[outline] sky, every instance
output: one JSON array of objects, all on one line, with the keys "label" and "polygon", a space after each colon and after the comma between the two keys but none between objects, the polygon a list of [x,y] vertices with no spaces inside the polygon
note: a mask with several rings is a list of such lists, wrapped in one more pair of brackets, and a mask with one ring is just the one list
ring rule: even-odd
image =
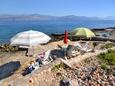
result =
[{"label": "sky", "polygon": [[40,14],[49,15],[58,16],[73,15],[80,16],[97,17],[102,17],[111,16],[115,16],[115,0],[0,0],[0,14]]}]

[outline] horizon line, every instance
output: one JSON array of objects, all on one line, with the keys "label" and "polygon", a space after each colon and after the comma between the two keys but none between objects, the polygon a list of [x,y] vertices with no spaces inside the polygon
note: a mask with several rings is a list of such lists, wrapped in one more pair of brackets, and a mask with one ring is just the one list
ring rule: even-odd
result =
[{"label": "horizon line", "polygon": [[38,15],[51,16],[59,17],[68,16],[74,16],[87,17],[92,17],[103,18],[110,17],[114,17],[115,15],[103,16],[104,17],[100,16],[91,16],[79,15],[72,14],[64,15],[57,15],[45,14],[33,13],[32,13],[28,14],[30,13],[26,14],[21,13],[19,14],[15,14],[11,13],[13,14],[9,13],[0,13],[0,15]]}]

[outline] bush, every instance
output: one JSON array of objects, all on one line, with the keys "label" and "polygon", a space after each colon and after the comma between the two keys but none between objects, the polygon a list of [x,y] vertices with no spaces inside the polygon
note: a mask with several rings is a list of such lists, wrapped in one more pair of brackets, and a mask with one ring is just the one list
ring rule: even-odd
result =
[{"label": "bush", "polygon": [[106,64],[102,63],[101,66],[102,69],[107,70],[108,68]]},{"label": "bush", "polygon": [[[113,72],[114,72],[115,60],[115,50],[107,50],[109,51],[105,53],[100,53],[102,54],[98,55],[99,60],[100,58],[101,68],[107,71],[108,74],[109,72],[109,74]],[[112,68],[113,68],[113,69],[112,70]]]},{"label": "bush", "polygon": [[90,60],[92,59],[88,58],[83,61],[88,64],[92,61]]},{"label": "bush", "polygon": [[4,52],[0,51],[0,55],[4,54]]},{"label": "bush", "polygon": [[101,60],[103,62],[107,64],[108,65],[115,65],[115,50],[108,50],[108,52],[107,53],[103,53],[98,56]]},{"label": "bush", "polygon": [[1,50],[1,51],[10,52],[14,52],[18,50],[18,47],[14,47],[9,45],[10,44],[4,44]]},{"label": "bush", "polygon": [[54,66],[52,69],[52,71],[55,70],[59,70],[60,68],[65,69],[65,65],[62,63],[55,65]]},{"label": "bush", "polygon": [[95,47],[99,44],[97,42],[93,42],[93,46]]},{"label": "bush", "polygon": [[108,43],[104,45],[100,48],[104,49],[105,48],[106,49],[111,48],[115,46],[115,43]]}]

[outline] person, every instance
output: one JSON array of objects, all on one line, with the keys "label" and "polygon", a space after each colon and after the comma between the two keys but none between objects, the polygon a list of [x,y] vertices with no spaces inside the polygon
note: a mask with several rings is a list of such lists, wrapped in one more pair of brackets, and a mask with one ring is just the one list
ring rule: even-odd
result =
[{"label": "person", "polygon": [[40,67],[43,63],[42,64],[42,59],[41,58],[37,58],[36,61],[37,63],[38,61],[39,65]]},{"label": "person", "polygon": [[42,53],[38,54],[38,58],[42,58],[43,60],[45,53],[46,52],[40,52]]},{"label": "person", "polygon": [[34,66],[35,64],[35,70],[37,70],[40,66],[38,62],[35,62]]},{"label": "person", "polygon": [[40,67],[43,63],[42,62],[44,58],[45,54],[45,52],[40,52],[42,53],[38,54],[38,56],[36,60],[36,62],[40,63],[39,64]]},{"label": "person", "polygon": [[29,67],[27,67],[22,75],[24,76],[30,73],[35,69],[33,60],[32,63],[31,61]]},{"label": "person", "polygon": [[30,64],[29,68],[33,70],[35,69],[34,61],[33,60]]},{"label": "person", "polygon": [[24,76],[30,73],[34,70],[37,70],[39,67],[39,63],[37,62],[31,61],[29,67],[26,68],[22,74]]}]

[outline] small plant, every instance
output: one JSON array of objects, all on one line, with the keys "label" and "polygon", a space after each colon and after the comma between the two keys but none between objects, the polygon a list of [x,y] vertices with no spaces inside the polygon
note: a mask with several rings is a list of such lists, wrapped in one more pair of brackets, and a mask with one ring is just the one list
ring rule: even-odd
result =
[{"label": "small plant", "polygon": [[108,74],[113,74],[113,70],[109,68],[106,70]]},{"label": "small plant", "polygon": [[100,48],[105,49],[103,48],[107,49],[110,48],[115,47],[115,43],[108,43],[104,45]]},{"label": "small plant", "polygon": [[65,65],[62,63],[55,65],[54,66],[52,69],[52,72],[54,70],[65,69]]},{"label": "small plant", "polygon": [[102,63],[101,66],[102,69],[107,70],[108,68],[106,64]]},{"label": "small plant", "polygon": [[109,75],[110,73],[114,72],[115,60],[115,50],[107,50],[109,51],[105,53],[100,53],[102,54],[98,55],[99,60],[100,58],[101,68],[105,70],[106,70]]},{"label": "small plant", "polygon": [[107,53],[103,53],[98,56],[101,60],[103,62],[107,64],[108,65],[115,65],[115,50],[108,50],[108,52]]},{"label": "small plant", "polygon": [[94,49],[97,45],[99,44],[97,42],[93,42]]},{"label": "small plant", "polygon": [[85,59],[84,62],[89,64],[91,61],[91,59],[87,58],[89,59]]},{"label": "small plant", "polygon": [[0,51],[0,55],[1,55],[5,52]]},{"label": "small plant", "polygon": [[103,63],[101,64],[101,68],[105,70],[108,74],[114,74],[113,70],[107,65]]},{"label": "small plant", "polygon": [[9,45],[10,44],[4,44],[1,50],[1,51],[10,52],[14,52],[18,50],[18,47],[14,47]]}]

